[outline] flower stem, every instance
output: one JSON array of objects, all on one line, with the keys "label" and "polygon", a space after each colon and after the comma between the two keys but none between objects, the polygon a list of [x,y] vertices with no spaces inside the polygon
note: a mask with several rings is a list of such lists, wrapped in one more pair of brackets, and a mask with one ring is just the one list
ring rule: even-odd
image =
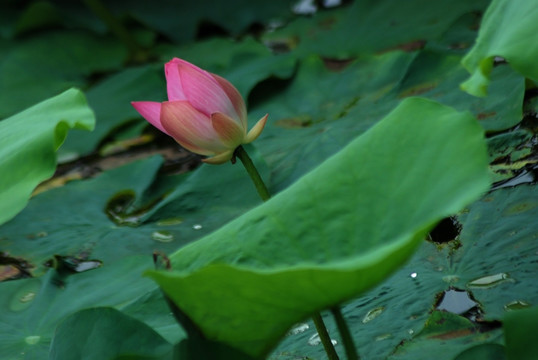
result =
[{"label": "flower stem", "polygon": [[320,313],[315,313],[312,318],[319,336],[321,341],[329,360],[340,360],[333,345],[330,336],[324,323]]},{"label": "flower stem", "polygon": [[335,306],[330,309],[334,318],[341,337],[342,341],[346,354],[347,360],[359,360],[359,356],[352,337],[346,322],[342,314],[340,306]]},{"label": "flower stem", "polygon": [[[264,182],[248,154],[241,145],[235,150],[234,155],[240,159],[256,188],[262,200],[267,201],[271,196]],[[315,313],[313,316],[313,320],[325,350],[328,356],[329,360],[339,360],[338,356],[329,335],[320,313]]]},{"label": "flower stem", "polygon": [[258,193],[263,201],[267,201],[271,196],[264,182],[248,154],[241,145],[235,151],[234,155],[238,157],[241,161],[254,184]]}]

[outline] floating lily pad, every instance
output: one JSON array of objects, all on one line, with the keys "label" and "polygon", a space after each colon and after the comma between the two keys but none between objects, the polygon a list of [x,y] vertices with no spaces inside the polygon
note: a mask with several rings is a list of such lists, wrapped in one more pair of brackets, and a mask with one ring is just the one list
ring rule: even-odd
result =
[{"label": "floating lily pad", "polygon": [[[479,311],[477,315],[484,321],[501,321],[508,311],[527,307],[538,302],[538,298],[534,279],[535,273],[534,255],[538,249],[535,238],[538,228],[533,220],[538,214],[538,204],[534,200],[535,186],[521,185],[514,188],[503,188],[486,195],[463,211],[458,218],[463,230],[456,239],[442,246],[425,241],[415,255],[406,265],[378,287],[343,307],[343,313],[348,322],[360,353],[364,358],[386,358],[402,341],[411,343],[424,326],[440,295],[445,291],[452,288],[468,291],[478,303]],[[274,359],[278,359],[279,354],[291,353],[297,356],[323,357],[323,348],[310,346],[306,343],[315,330],[287,337],[275,352]],[[331,333],[336,335],[336,327],[330,319],[327,323]],[[486,343],[492,340],[486,329],[482,341]],[[462,343],[454,346],[463,352],[469,345]],[[439,359],[453,360],[443,353],[436,354]],[[480,337],[472,341],[478,346]],[[419,352],[413,355],[422,356]]]},{"label": "floating lily pad", "polygon": [[250,98],[255,104],[252,113],[254,119],[269,113],[268,125],[256,143],[273,172],[273,191],[280,191],[339,150],[355,137],[377,122],[397,105],[399,100],[390,93],[401,80],[415,55],[401,52],[392,52],[383,55],[367,57],[350,63],[339,71],[330,70],[319,57],[313,56],[303,60],[292,83],[268,99],[264,98],[264,88],[255,89]]},{"label": "floating lily pad", "polygon": [[[57,254],[62,255],[80,256],[81,253],[86,253],[106,263],[116,260],[128,254],[136,253],[136,248],[150,256],[156,243],[151,238],[152,230],[138,231],[136,237],[131,237],[124,232],[128,230],[128,221],[121,224],[121,219],[134,217],[129,201],[139,197],[154,179],[155,173],[163,162],[158,156],[143,162],[139,162],[105,173],[94,179],[86,181],[76,181],[59,188],[39,194],[32,201],[30,205],[16,218],[2,227],[3,240],[11,243],[7,249],[13,256],[22,257],[34,265],[33,274],[38,275],[44,270],[43,264]],[[130,195],[123,204],[114,204],[110,202],[122,195]],[[168,250],[163,246],[162,251]]]},{"label": "floating lily pad", "polygon": [[[83,252],[106,263],[133,254],[145,254],[150,257],[154,249],[169,253],[183,245],[215,229],[252,206],[261,202],[243,168],[238,165],[203,166],[188,177],[173,178],[168,184],[156,182],[156,186],[167,186],[163,190],[169,192],[164,200],[158,203],[163,191],[150,195],[150,185],[156,181],[157,172],[162,163],[161,157],[154,157],[100,174],[97,178],[84,181],[75,181],[61,187],[37,195],[28,207],[12,221],[2,226],[2,240],[10,244],[5,248],[12,256],[23,257],[34,266],[32,273],[38,276],[43,270],[43,264],[56,254],[78,256]],[[167,232],[171,238],[166,242],[155,240],[155,233]],[[217,175],[220,180],[219,186],[215,186],[214,180]],[[178,218],[182,221],[165,221]],[[251,152],[258,164],[255,152]],[[260,165],[261,174],[266,173]]]},{"label": "floating lily pad", "polygon": [[133,359],[150,359],[169,360],[173,359],[173,346],[147,325],[128,316],[112,308],[101,307],[84,310],[68,317],[61,322],[55,332],[55,336],[52,342],[49,359],[54,360],[78,360],[83,358],[109,360],[128,358]]},{"label": "floating lily pad", "polygon": [[504,321],[505,334],[507,358],[511,360],[519,359],[524,360],[531,360],[536,356],[538,349],[534,336],[538,330],[538,307],[534,307],[522,310],[517,310],[506,314]]},{"label": "floating lily pad", "polygon": [[[133,256],[113,262],[107,262],[100,268],[76,274],[68,274],[51,268],[43,277],[32,279],[26,279],[1,283],[2,289],[0,293],[0,302],[4,310],[2,316],[0,342],[2,346],[2,356],[6,359],[20,359],[20,354],[24,353],[26,359],[42,359],[48,357],[50,344],[54,331],[60,320],[81,309],[98,306],[113,306],[120,307],[128,304],[145,292],[151,290],[154,286],[151,282],[140,278],[140,274],[142,270],[151,266],[152,261],[150,256]],[[126,283],[132,284],[125,288]]]},{"label": "floating lily pad", "polygon": [[469,348],[465,350],[456,356],[454,360],[506,360],[505,349],[503,345],[492,343],[484,343],[486,344],[477,345]]},{"label": "floating lily pad", "polygon": [[[531,1],[493,2],[495,18],[486,15],[482,30],[493,35],[476,43],[507,44],[517,50],[511,58],[500,52],[489,75],[489,98],[472,98],[457,88],[469,76],[459,62],[475,41],[482,12],[491,1],[442,1],[434,6],[426,0],[412,0],[395,7],[392,1],[346,2],[336,10],[322,10],[311,16],[292,16],[290,9],[295,1],[237,2],[210,3],[149,5],[144,1],[105,4],[152,56],[153,65],[122,69],[128,51],[81,1],[34,1],[23,4],[9,0],[0,9],[0,79],[0,119],[75,85],[85,88],[98,122],[95,133],[72,131],[58,152],[64,157],[92,153],[111,135],[122,139],[138,136],[146,124],[128,104],[134,100],[165,100],[163,63],[176,55],[231,80],[248,100],[251,122],[269,112],[269,122],[260,139],[249,150],[274,193],[284,190],[378,122],[407,97],[419,95],[474,114],[489,134],[489,152],[498,181],[533,168],[536,137],[522,127],[535,128],[536,96],[530,76],[536,47],[521,34],[534,17]],[[180,341],[183,357],[204,358],[188,350],[201,345],[183,339],[185,334],[175,321],[155,284],[139,277],[144,270],[152,268],[151,255],[154,249],[169,253],[208,234],[260,203],[241,165],[204,166],[190,174],[167,177],[158,171],[162,160],[155,158],[104,174],[98,178],[74,182],[33,197],[25,210],[0,228],[0,259],[27,265],[18,275],[36,278],[0,282],[0,301],[4,310],[0,327],[0,351],[5,359],[47,359],[51,340],[60,321],[86,307],[111,306],[150,326],[171,344]],[[499,319],[537,303],[533,261],[535,252],[535,186],[521,185],[511,189],[510,181],[458,215],[463,233],[445,244],[424,242],[407,265],[375,288],[344,305],[343,310],[363,359],[384,359],[394,353],[411,359],[432,354],[421,350],[443,346],[444,352],[433,350],[440,360],[495,355],[498,350]],[[480,331],[445,342],[423,336],[440,298],[450,292],[468,293],[475,306],[470,322],[452,314],[442,314],[441,320],[461,319],[461,330],[475,329],[479,321],[486,325]],[[322,347],[310,339],[317,332],[308,320],[297,324],[270,359],[325,358]],[[330,316],[324,316],[339,353],[343,353],[341,341]],[[512,132],[496,134],[519,123],[525,84],[525,122]],[[26,169],[22,162],[1,173],[10,175]],[[224,358],[239,359],[240,355],[223,346]],[[277,260],[267,258],[276,251],[271,248],[262,260],[268,264]],[[387,137],[374,148],[384,148],[392,141]],[[395,162],[402,161],[400,151],[390,153]],[[403,179],[414,167],[410,165],[401,171]],[[382,199],[395,190],[386,186]],[[456,164],[464,163],[468,156],[462,154]],[[221,37],[229,32],[238,35],[231,39]],[[452,169],[446,169],[443,178],[452,176]],[[236,261],[247,261],[243,252]],[[9,273],[17,263],[5,266]],[[439,154],[430,154],[434,164]],[[376,172],[384,174],[391,165]],[[523,340],[519,345],[532,349]],[[327,252],[336,251],[328,243]],[[516,351],[514,359],[524,356]]]},{"label": "floating lily pad", "polygon": [[121,66],[127,55],[126,49],[115,40],[109,38],[101,37],[80,31],[62,32],[58,31],[43,33],[19,42],[13,42],[9,48],[4,50],[5,54],[0,62],[0,76],[2,80],[0,84],[0,118],[3,118],[45,99],[53,96],[74,86],[81,87],[86,86],[88,77],[95,72],[118,70]]},{"label": "floating lily pad", "polygon": [[[237,165],[203,166],[190,175],[156,180],[157,172],[162,163],[162,158],[154,157],[106,172],[94,179],[71,182],[62,187],[44,192],[34,197],[29,206],[14,219],[0,227],[2,250],[17,258],[24,258],[28,265],[27,271],[37,278],[1,283],[0,302],[17,304],[17,311],[6,313],[0,328],[0,344],[4,344],[10,355],[36,350],[36,359],[43,358],[57,323],[63,318],[85,307],[100,306],[112,306],[123,309],[126,314],[150,325],[170,342],[176,342],[184,336],[170,312],[155,284],[141,277],[142,271],[152,267],[152,252],[170,253],[189,242],[214,230],[232,218],[261,202],[243,168]],[[101,266],[80,272],[67,272],[62,284],[54,281],[53,274],[59,268],[55,255],[79,262],[99,261]],[[33,335],[39,346],[27,347],[24,338]],[[49,314],[40,323],[34,322],[39,311]],[[50,294],[37,297],[39,288],[52,289]],[[165,201],[155,204],[165,191],[169,192]],[[260,160],[253,149],[248,148],[257,164]],[[117,291],[126,283],[132,284],[128,290]],[[263,176],[268,175],[263,166],[259,166]],[[218,187],[213,181],[217,177],[221,180]],[[168,234],[165,242],[158,234]],[[149,188],[154,183],[158,191]],[[18,327],[16,332],[9,331],[13,327]],[[13,299],[30,299],[21,302]],[[31,293],[35,294],[30,297],[24,294]]]},{"label": "floating lily pad", "polygon": [[505,181],[513,178],[522,172],[525,166],[538,162],[531,156],[533,144],[533,134],[529,130],[523,129],[519,129],[503,133],[488,139],[488,145],[494,182]]},{"label": "floating lily pad", "polygon": [[[161,1],[157,7],[143,0],[136,0],[126,3],[118,2],[112,6],[117,12],[130,14],[131,16],[152,27],[177,43],[182,43],[194,40],[198,31],[199,25],[204,22],[217,26],[233,35],[237,35],[253,24],[266,24],[273,18],[283,17],[291,15],[289,10],[293,0],[262,0],[254,2],[247,0],[233,0],[225,2],[217,2],[206,0],[191,2],[179,2],[172,0]],[[163,16],[163,8],[165,12],[168,16]]]},{"label": "floating lily pad", "polygon": [[[394,360],[399,359],[429,360],[434,353],[442,353],[442,358],[449,359],[455,358],[459,359],[461,348],[470,347],[475,343],[483,344],[487,342],[489,344],[501,341],[502,337],[502,330],[498,329],[494,331],[483,333],[473,324],[469,320],[457,315],[447,312],[434,311],[428,319],[424,327],[412,341],[403,343],[388,359]],[[495,359],[504,360],[504,347],[496,343],[496,346],[488,348],[487,358],[482,357],[483,360],[489,359],[493,360]],[[473,359],[480,359],[475,352]]]},{"label": "floating lily pad", "polygon": [[435,100],[463,111],[468,110],[474,113],[483,127],[489,132],[504,130],[521,122],[525,79],[508,67],[500,67],[494,70],[491,95],[485,99],[473,97],[458,89],[458,85],[467,75],[460,63],[461,55],[429,50],[411,53],[395,51],[380,55],[367,56],[345,63],[344,67],[337,70],[331,69],[327,62],[316,56],[311,56],[301,61],[296,75],[290,83],[283,84],[279,91],[273,89],[275,95],[264,99],[265,89],[262,84],[250,94],[253,105],[251,118],[258,118],[269,112],[268,125],[257,141],[261,151],[273,172],[273,190],[279,191],[313,168],[382,118],[404,98],[417,95]]},{"label": "floating lily pad", "polygon": [[444,0],[433,3],[426,0],[413,0],[395,4],[392,0],[382,1],[363,1],[355,2],[348,7],[326,12],[321,12],[310,18],[300,18],[280,30],[266,34],[264,40],[275,45],[280,45],[295,51],[300,57],[315,54],[325,57],[344,59],[368,53],[398,49],[409,51],[420,49],[429,40],[433,40],[442,36],[452,23],[465,14],[483,11],[488,6],[488,1],[476,1],[470,2],[463,0],[454,1]]}]

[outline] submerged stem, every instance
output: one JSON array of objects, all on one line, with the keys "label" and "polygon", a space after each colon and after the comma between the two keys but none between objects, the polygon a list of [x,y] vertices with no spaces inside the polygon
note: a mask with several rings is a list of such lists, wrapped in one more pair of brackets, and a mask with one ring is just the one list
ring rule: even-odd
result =
[{"label": "submerged stem", "polygon": [[315,313],[312,318],[319,336],[321,341],[329,360],[340,360],[333,345],[330,336],[324,323],[320,313]]},{"label": "submerged stem", "polygon": [[[264,182],[248,154],[241,145],[235,150],[234,155],[240,159],[256,188],[262,200],[267,201],[271,196]],[[329,360],[339,360],[338,356],[330,338],[326,327],[319,312],[313,315],[313,320],[325,350],[328,356]]]},{"label": "submerged stem", "polygon": [[346,322],[342,314],[340,306],[335,306],[330,309],[332,314],[334,318],[342,340],[343,345],[346,352],[347,360],[359,360],[359,356],[352,337]]}]

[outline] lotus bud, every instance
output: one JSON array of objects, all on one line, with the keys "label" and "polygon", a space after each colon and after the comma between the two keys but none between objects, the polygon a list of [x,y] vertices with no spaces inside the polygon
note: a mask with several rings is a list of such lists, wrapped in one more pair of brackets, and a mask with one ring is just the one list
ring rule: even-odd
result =
[{"label": "lotus bud", "polygon": [[196,154],[209,156],[202,161],[213,164],[223,164],[232,158],[235,150],[238,146],[252,142],[259,136],[265,125],[268,115],[261,118],[251,130],[247,132],[247,114],[244,100],[236,88],[227,80],[215,74],[210,73],[182,59],[174,58],[165,65],[168,100],[161,103],[144,101],[132,102],[133,107],[150,123],[161,131],[174,138],[182,147]]}]

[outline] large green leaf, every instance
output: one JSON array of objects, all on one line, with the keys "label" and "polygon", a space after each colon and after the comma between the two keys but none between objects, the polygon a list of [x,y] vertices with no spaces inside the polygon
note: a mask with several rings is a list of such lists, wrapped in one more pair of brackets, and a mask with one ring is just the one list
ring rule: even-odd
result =
[{"label": "large green leaf", "polygon": [[[349,142],[382,118],[394,108],[399,101],[391,92],[403,78],[415,55],[398,51],[376,56],[366,56],[351,63],[343,69],[331,69],[321,58],[314,56],[303,59],[292,83],[278,90],[261,88],[251,94],[250,98],[255,104],[252,111],[252,118],[258,118],[269,112],[268,124],[256,143],[272,170],[272,190],[279,191],[292,183],[326,159],[341,149]],[[266,98],[265,92],[274,93],[271,97]]]},{"label": "large green leaf", "polygon": [[412,98],[406,100],[377,125],[297,182],[267,202],[206,237],[181,249],[171,256],[174,272],[148,272],[183,311],[187,313],[209,338],[227,343],[253,356],[266,354],[290,326],[314,312],[349,299],[377,284],[400,266],[411,255],[426,233],[439,219],[457,211],[488,188],[487,157],[482,131],[472,116],[424,99]]},{"label": "large green leaf", "polygon": [[528,78],[538,81],[538,66],[536,62],[538,55],[538,43],[535,38],[538,31],[538,8],[534,0],[515,0],[511,1],[499,0],[493,0],[484,16],[475,45],[462,61],[463,64],[471,74],[470,78],[461,85],[464,90],[475,96],[486,96],[490,74],[496,57],[503,57],[516,70]]},{"label": "large green leaf", "polygon": [[148,360],[153,359],[168,360],[172,359],[173,347],[150,327],[145,324],[122,313],[115,309],[103,307],[87,309],[73,314],[61,322],[55,332],[50,351],[50,360],[62,360],[97,359],[102,360],[131,359]]},{"label": "large green leaf", "polygon": [[[271,189],[280,192],[382,118],[405,97],[419,95],[474,114],[486,130],[494,132],[515,125],[520,120],[524,78],[511,63],[493,67],[487,98],[476,98],[456,89],[468,74],[459,62],[476,37],[481,11],[489,1],[442,1],[433,8],[424,0],[412,0],[405,5],[395,7],[392,1],[363,1],[295,20],[261,32],[266,45],[246,36],[234,40],[210,37],[213,32],[245,28],[253,19],[269,20],[263,6],[237,22],[205,17],[197,13],[204,5],[190,5],[194,11],[180,14],[169,6],[132,9],[133,18],[118,16],[135,36],[145,24],[176,40],[190,38],[198,31],[197,44],[165,44],[167,57],[179,56],[230,79],[245,96],[255,87],[248,100],[253,120],[269,112],[269,124],[255,144],[267,161],[272,175]],[[36,278],[0,283],[0,298],[6,310],[0,318],[0,353],[8,358],[46,359],[53,330],[63,317],[88,306],[113,306],[153,327],[169,341],[175,342],[183,336],[153,283],[138,279],[143,270],[152,267],[149,255],[153,249],[169,252],[212,231],[260,202],[240,165],[204,166],[191,175],[169,177],[157,173],[161,160],[153,159],[85,180],[35,196],[25,211],[0,228],[0,261],[28,260],[27,272]],[[536,210],[533,185],[492,192],[460,215],[464,232],[458,240],[441,247],[426,242],[402,270],[342,309],[362,356],[367,359],[387,358],[398,346],[411,358],[428,355],[423,348],[436,349],[435,341],[416,334],[423,328],[438,295],[452,286],[471,291],[480,305],[482,320],[502,320],[505,309],[537,303],[533,259]],[[47,16],[47,0],[28,3],[27,11],[15,0],[2,5],[0,28],[1,77],[0,113],[6,115],[74,85],[88,86],[86,93],[99,123],[95,133],[71,132],[59,152],[89,153],[107,136],[138,116],[128,103],[132,100],[164,100],[162,64],[112,74],[125,58],[125,49],[112,39],[72,30],[83,27],[103,35],[107,28],[80,4],[62,0],[53,4],[58,21]],[[489,138],[490,153],[498,179],[519,174],[525,164],[532,164],[534,132],[519,130]],[[104,261],[101,268],[67,277],[66,288],[53,290],[49,275],[42,276],[43,265],[56,255]],[[325,358],[322,347],[309,345],[308,338],[316,333],[311,323],[308,331],[287,337],[274,355],[274,359]],[[139,227],[119,226],[103,214],[109,199],[121,199],[123,195],[133,195],[134,201],[117,219]],[[454,352],[466,350],[465,338],[475,344],[492,337],[488,330],[480,336],[464,337],[443,345],[451,350],[435,353],[441,360],[450,360]],[[299,61],[296,77],[285,81],[259,81],[271,76],[289,78],[295,58],[315,54]],[[533,89],[527,92],[527,125],[534,127]],[[498,281],[482,288],[465,286],[476,279]],[[107,4],[117,16],[131,10],[124,5]],[[263,45],[278,52],[288,47],[296,50],[273,57]],[[42,24],[25,22],[30,14],[45,20]],[[331,319],[327,318],[332,337],[339,340]],[[43,26],[55,26],[55,32],[35,31]],[[12,304],[32,305],[14,313]],[[205,12],[219,14],[223,2]],[[36,283],[46,290],[31,297]],[[260,25],[250,23],[258,40]],[[164,54],[149,46],[150,54]],[[388,51],[374,55],[365,53],[379,50]],[[0,273],[12,265],[0,265]],[[159,47],[166,40],[158,35]],[[523,173],[531,181],[531,172]]]},{"label": "large green leaf", "polygon": [[524,92],[524,78],[508,66],[500,66],[493,71],[490,95],[486,98],[478,98],[458,90],[458,85],[466,77],[466,70],[460,65],[461,55],[438,49],[426,49],[412,53],[393,51],[379,55],[365,55],[354,61],[346,62],[343,68],[334,68],[331,62],[314,55],[301,60],[296,74],[292,81],[280,83],[281,88],[273,89],[262,83],[250,95],[252,106],[251,115],[254,120],[269,112],[268,124],[256,143],[272,170],[272,190],[279,191],[288,186],[385,116],[390,111],[404,98],[419,95],[453,107],[461,111],[471,111],[488,132],[495,132],[512,127],[521,121]]},{"label": "large green leaf", "polygon": [[[0,243],[2,250],[8,252],[12,257],[26,261],[26,271],[36,278],[0,283],[0,302],[5,310],[0,323],[0,343],[5,359],[19,359],[21,353],[27,354],[26,359],[44,359],[53,331],[61,319],[83,308],[101,306],[127,307],[126,313],[155,327],[168,340],[176,342],[182,333],[169,314],[169,310],[158,293],[146,296],[155,286],[152,282],[141,278],[140,273],[152,265],[151,254],[153,250],[165,252],[173,251],[184,241],[175,232],[164,242],[154,240],[151,235],[158,231],[172,231],[171,226],[159,226],[154,223],[144,229],[118,225],[107,216],[107,210],[119,217],[125,216],[133,220],[132,209],[128,205],[130,201],[117,202],[114,206],[109,205],[110,199],[119,199],[118,194],[129,194],[137,200],[153,180],[163,161],[158,156],[135,163],[105,173],[94,179],[72,182],[63,187],[38,194],[16,218],[0,227]],[[91,271],[63,271],[58,273],[64,265],[58,256],[72,262],[90,265]],[[139,306],[131,304],[139,296]],[[197,232],[190,228],[191,237]],[[60,270],[49,269],[50,265]],[[92,264],[97,265],[95,269],[91,268]]]},{"label": "large green leaf", "polygon": [[0,224],[5,222],[17,214],[26,204],[34,188],[42,181],[53,175],[56,167],[56,151],[64,141],[69,128],[92,130],[94,126],[94,116],[87,104],[84,96],[79,90],[71,89],[59,95],[36,105],[22,112],[0,122],[0,172],[4,175],[0,176]]},{"label": "large green leaf", "polygon": [[522,107],[525,90],[525,79],[508,66],[498,66],[491,72],[491,84],[489,96],[485,98],[478,98],[458,90],[458,85],[468,76],[467,72],[460,64],[461,56],[437,50],[432,51],[425,49],[419,53],[409,68],[405,77],[399,87],[399,92],[398,96],[402,97],[419,94],[447,105],[451,106],[460,111],[468,110],[474,114],[487,132],[496,132],[513,127],[521,121],[522,115]]},{"label": "large green leaf", "polygon": [[169,343],[147,325],[113,308],[102,307],[82,310],[68,317],[59,324],[51,344],[49,360],[76,360],[80,359],[93,360],[187,360],[209,359],[214,360],[252,360],[252,358],[220,343],[213,342],[202,339],[185,338],[174,346]]},{"label": "large green leaf", "polygon": [[478,345],[468,348],[462,352],[457,355],[454,360],[506,360],[504,346],[499,344],[493,343],[486,343],[484,344]]},{"label": "large green leaf", "polygon": [[[170,253],[183,245],[216,229],[223,224],[261,202],[244,169],[237,165],[226,164],[218,167],[206,165],[187,175],[166,180],[156,179],[158,169],[162,164],[162,158],[157,156],[106,172],[95,178],[82,181],[73,181],[62,187],[39,194],[33,198],[28,207],[15,218],[1,227],[0,245],[14,257],[23,258],[29,263],[29,271],[35,276],[41,275],[44,269],[43,264],[56,255],[79,257],[83,254],[107,263],[133,254],[150,256],[153,250]],[[218,175],[220,181],[217,187],[214,181]],[[156,201],[163,196],[163,191],[167,194],[161,202]],[[266,175],[263,166],[259,166],[262,174]],[[158,234],[169,235],[161,239]],[[149,186],[155,183],[155,191]],[[257,157],[252,157],[261,165]]]},{"label": "large green leaf", "polygon": [[[140,278],[140,271],[152,266],[151,256],[131,256],[112,262],[105,262],[101,267],[78,273],[71,273],[65,269],[50,269],[43,277],[1,282],[0,301],[3,311],[0,323],[0,342],[2,359],[11,360],[19,359],[38,360],[46,358],[54,331],[60,320],[84,308],[102,306],[124,307],[155,286],[151,282]],[[149,325],[153,325],[159,322],[158,316],[169,317],[166,311],[153,318]],[[173,330],[181,335],[177,325]],[[129,315],[138,318],[135,314],[129,313]]]},{"label": "large green leaf", "polygon": [[531,308],[522,310],[514,311],[507,314],[504,319],[505,336],[506,344],[506,350],[509,360],[533,360],[538,352],[538,347],[535,336],[538,330],[538,307],[535,306]]},{"label": "large green leaf", "polygon": [[[471,343],[455,341],[451,343],[451,351],[463,351],[472,343],[477,344],[492,341],[487,321],[501,321],[510,309],[524,307],[538,302],[538,288],[535,278],[536,267],[534,254],[538,251],[535,235],[538,231],[538,225],[534,220],[538,214],[538,204],[535,198],[536,186],[523,185],[513,188],[505,188],[489,193],[462,211],[458,218],[463,230],[454,240],[441,244],[425,241],[408,263],[380,285],[359,298],[345,305],[342,310],[348,322],[360,353],[364,358],[385,359],[399,344],[417,341],[429,346],[425,339],[418,334],[427,323],[428,314],[435,306],[440,296],[448,289],[466,290],[478,304],[474,311],[475,325],[486,324],[481,330],[483,336],[469,339]],[[310,322],[310,329],[287,337],[276,350],[273,359],[279,359],[284,354],[293,354],[298,357],[324,358],[322,346],[310,346],[307,339],[315,333]],[[422,346],[407,345],[406,350],[410,358],[423,356]],[[451,352],[443,352],[436,355],[440,360],[452,360]],[[336,334],[336,328],[330,319],[327,323],[331,334]]]},{"label": "large green leaf", "polygon": [[[98,306],[113,306],[151,326],[169,342],[175,342],[185,336],[172,316],[157,287],[151,280],[141,278],[142,271],[152,267],[152,252],[170,253],[189,242],[206,234],[261,202],[243,168],[229,164],[218,166],[204,165],[192,173],[168,178],[156,178],[163,159],[159,157],[152,157],[104,173],[93,179],[71,182],[62,187],[38,194],[18,216],[0,227],[0,248],[12,258],[25,261],[24,271],[35,278],[0,283],[0,306],[5,309],[0,321],[0,348],[5,349],[2,354],[8,359],[18,359],[18,353],[27,353],[26,359],[43,359],[55,327],[61,319],[83,308]],[[82,266],[101,264],[97,269],[67,274],[60,285],[52,277],[55,273],[49,266],[61,268],[64,261],[73,263],[80,262]],[[257,156],[252,156],[263,175],[267,175]],[[155,205],[164,192],[166,199]],[[214,185],[218,176],[219,186]]]}]

